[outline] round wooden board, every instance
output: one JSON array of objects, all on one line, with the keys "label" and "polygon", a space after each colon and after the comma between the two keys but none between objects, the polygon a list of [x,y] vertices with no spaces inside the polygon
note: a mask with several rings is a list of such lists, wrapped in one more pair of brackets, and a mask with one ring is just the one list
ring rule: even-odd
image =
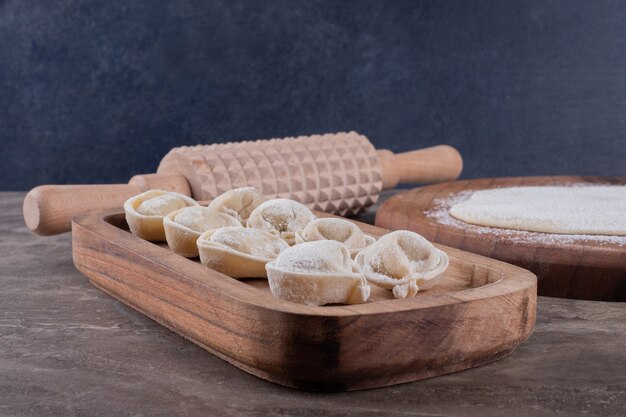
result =
[{"label": "round wooden board", "polygon": [[382,204],[376,215],[376,225],[388,229],[406,229],[415,231],[432,241],[514,264],[534,272],[539,278],[538,295],[594,300],[615,301],[626,301],[626,237],[588,237],[526,232],[469,225],[449,216],[447,211],[453,202],[468,198],[471,192],[483,189],[522,186],[589,184],[626,185],[626,177],[590,177],[556,176],[552,177],[525,177],[495,178],[449,182],[418,188],[397,194]]}]

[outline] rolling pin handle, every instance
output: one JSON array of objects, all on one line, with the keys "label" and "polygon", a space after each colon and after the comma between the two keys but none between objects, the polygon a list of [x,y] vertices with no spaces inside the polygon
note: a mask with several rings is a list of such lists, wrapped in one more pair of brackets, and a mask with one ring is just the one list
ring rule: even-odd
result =
[{"label": "rolling pin handle", "polygon": [[25,222],[28,228],[39,235],[52,235],[70,231],[72,217],[90,210],[118,208],[122,206],[127,199],[148,189],[155,188],[178,192],[190,196],[190,190],[186,180],[183,176],[176,174],[150,174],[132,177],[130,184],[86,185],[45,185],[36,187],[27,194],[23,204],[23,213]]},{"label": "rolling pin handle", "polygon": [[429,183],[455,180],[460,176],[463,166],[463,161],[461,155],[454,147],[447,145],[441,145],[397,154],[385,149],[378,150],[382,173],[383,189],[390,189],[401,183]]}]

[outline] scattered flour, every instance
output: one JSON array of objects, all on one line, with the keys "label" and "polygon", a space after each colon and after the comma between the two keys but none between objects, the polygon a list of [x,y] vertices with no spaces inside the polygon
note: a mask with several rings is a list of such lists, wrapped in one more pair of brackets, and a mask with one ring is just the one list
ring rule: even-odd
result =
[{"label": "scattered flour", "polygon": [[[626,246],[626,236],[591,235],[585,234],[568,234],[546,233],[517,230],[474,225],[457,219],[453,217],[449,214],[450,208],[466,201],[476,192],[473,190],[468,190],[452,194],[446,198],[437,199],[433,201],[433,208],[425,213],[426,216],[433,219],[439,224],[477,234],[485,234],[494,235],[510,241],[520,243],[524,242],[550,244],[579,244],[585,242],[590,242],[608,245]],[[583,185],[573,185],[572,188],[589,187],[601,187],[603,186]]]},{"label": "scattered flour", "polygon": [[347,250],[344,245],[338,242],[330,240],[319,240],[321,241],[307,242],[293,246],[281,252],[274,263],[276,267],[285,271],[304,273],[335,273],[342,272],[351,273],[355,266]]},{"label": "scattered flour", "polygon": [[234,226],[236,227],[224,227],[219,229],[211,235],[210,242],[232,250],[253,256],[269,259],[275,259],[278,254],[289,247],[285,241],[278,237],[267,232],[260,230]]},{"label": "scattered flour", "polygon": [[208,230],[213,229],[230,226],[240,226],[241,224],[237,219],[224,213],[202,206],[191,206],[177,212],[174,218],[175,222],[197,232],[202,233]]},{"label": "scattered flour", "polygon": [[187,205],[185,201],[177,195],[172,193],[167,193],[142,201],[136,209],[140,214],[147,216],[164,216],[176,210],[186,207]]},{"label": "scattered flour", "polygon": [[303,241],[332,240],[337,241],[345,244],[350,250],[366,246],[366,240],[365,235],[361,229],[356,225],[348,220],[337,218],[321,218],[310,221],[302,231],[300,235]]},{"label": "scattered flour", "polygon": [[302,204],[293,200],[285,199],[282,198],[269,200],[259,205],[251,214],[246,226],[262,229],[269,230],[273,229],[279,232],[283,232],[287,231],[294,232],[302,229],[311,221],[315,220],[316,217],[309,208]]}]

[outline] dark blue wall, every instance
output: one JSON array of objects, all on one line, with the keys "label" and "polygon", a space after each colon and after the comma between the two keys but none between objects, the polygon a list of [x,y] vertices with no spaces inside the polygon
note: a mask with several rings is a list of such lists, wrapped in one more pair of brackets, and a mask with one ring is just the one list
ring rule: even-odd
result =
[{"label": "dark blue wall", "polygon": [[589,0],[537,1],[311,1],[202,0],[156,1],[0,0],[0,190],[24,189],[43,183],[125,182],[134,174],[154,171],[161,157],[175,145],[351,130],[366,134],[377,146],[400,151],[446,142],[459,148],[466,160],[464,177],[545,174],[626,175],[626,2]]}]

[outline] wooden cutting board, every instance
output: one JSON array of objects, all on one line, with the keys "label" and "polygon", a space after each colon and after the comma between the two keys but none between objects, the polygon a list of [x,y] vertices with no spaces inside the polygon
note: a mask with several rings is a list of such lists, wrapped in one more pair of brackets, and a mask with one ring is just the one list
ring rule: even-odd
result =
[{"label": "wooden cutting board", "polygon": [[447,212],[451,205],[469,197],[473,191],[492,188],[520,186],[591,184],[626,185],[626,177],[584,177],[562,176],[557,177],[525,177],[484,179],[450,182],[418,188],[395,195],[385,202],[377,212],[376,225],[391,229],[407,229],[415,231],[432,241],[518,265],[535,273],[539,278],[538,295],[594,300],[626,301],[626,237],[579,237],[498,229],[469,225],[450,217]]},{"label": "wooden cutting board", "polygon": [[[536,315],[536,278],[532,273],[517,267],[456,249],[438,246],[449,254],[450,264],[439,285],[410,299],[395,300],[389,291],[373,287],[371,299],[365,304],[316,307],[297,304],[275,298],[271,295],[266,279],[236,280],[173,253],[165,246],[144,241],[129,232],[122,212],[92,213],[73,219],[73,259],[76,266],[97,287],[221,358],[251,374],[282,385],[302,389],[335,391],[365,389],[412,381],[483,365],[509,355],[533,331]],[[379,236],[388,231],[373,226],[357,223],[368,234]]]}]

